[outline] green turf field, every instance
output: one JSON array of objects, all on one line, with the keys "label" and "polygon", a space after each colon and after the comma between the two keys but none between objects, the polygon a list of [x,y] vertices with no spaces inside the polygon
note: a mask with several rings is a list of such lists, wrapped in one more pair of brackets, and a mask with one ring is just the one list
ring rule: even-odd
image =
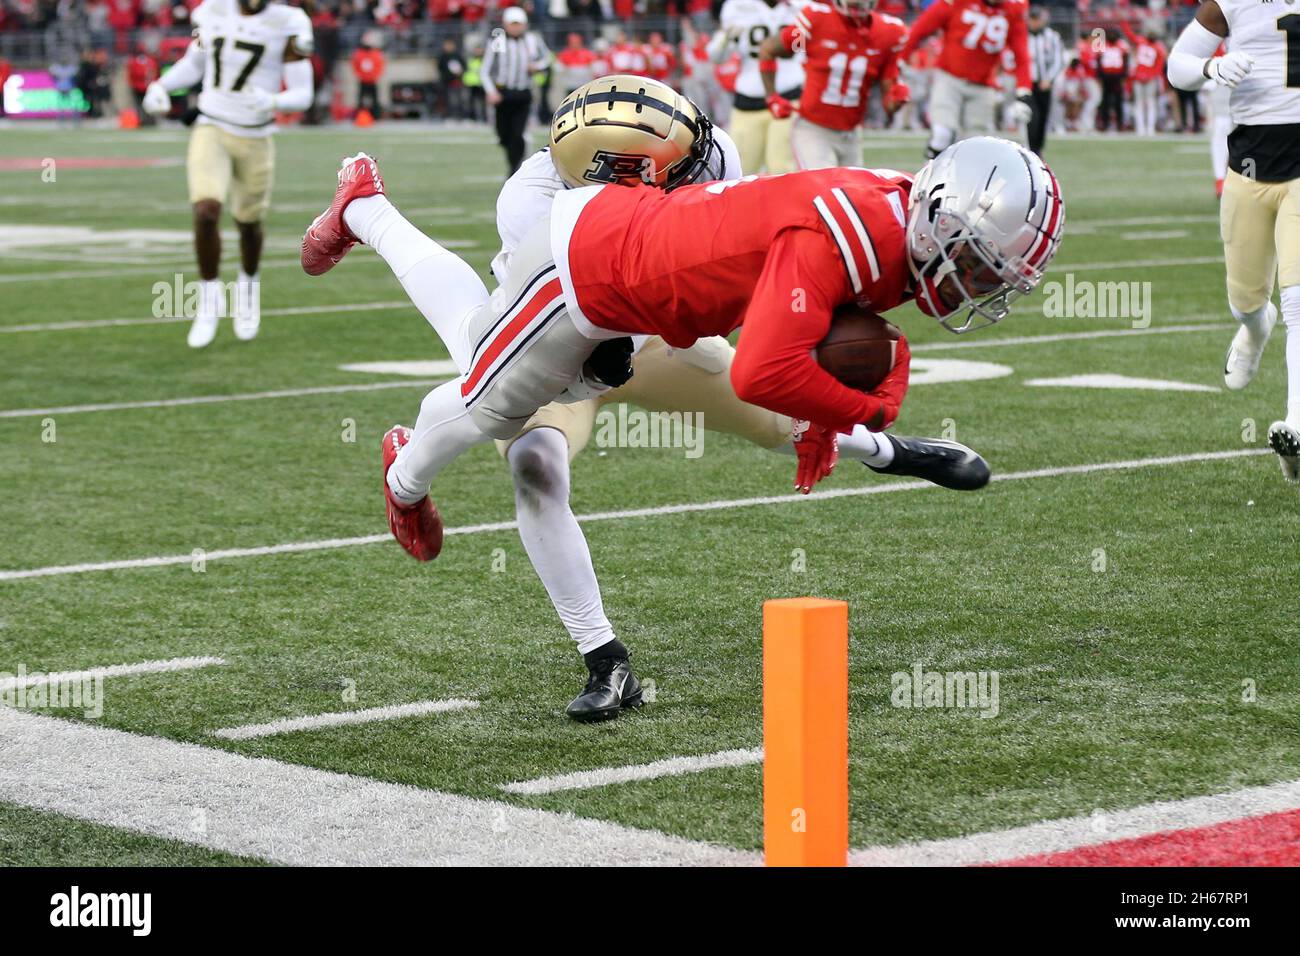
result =
[{"label": "green turf field", "polygon": [[[804,594],[847,599],[851,607],[851,844],[861,847],[951,836],[1300,778],[1300,672],[1292,585],[1300,540],[1300,488],[1283,483],[1264,432],[1284,412],[1285,370],[1279,341],[1246,393],[1222,391],[1222,360],[1230,335],[1208,150],[1203,140],[1110,138],[1054,141],[1049,156],[1069,206],[1066,239],[1048,281],[1150,282],[1150,319],[1044,316],[1042,293],[1023,301],[1005,324],[958,340],[909,306],[890,314],[913,342],[917,377],[935,359],[999,364],[998,378],[914,384],[896,428],[904,434],[956,434],[1011,479],[969,496],[928,488],[604,520],[585,525],[610,616],[657,700],[609,725],[578,726],[562,715],[585,674],[512,529],[451,536],[438,562],[420,566],[391,541],[158,566],[17,577],[4,572],[385,534],[377,441],[392,423],[414,421],[423,381],[339,369],[344,364],[447,356],[380,259],[362,248],[326,278],[307,279],[296,264],[300,233],[331,197],[338,158],[362,148],[379,158],[392,200],[435,239],[454,240],[483,273],[496,250],[492,208],[503,170],[500,152],[483,131],[379,130],[284,131],[262,280],[263,332],[254,343],[237,343],[225,322],[213,347],[188,350],[184,323],[150,321],[159,283],[196,279],[189,245],[182,131],[4,130],[0,149],[0,672],[70,670],[192,656],[220,656],[225,666],[109,679],[100,725],[349,774],[590,817],[743,849],[761,846],[760,767],[750,765],[536,796],[503,793],[506,782],[761,745],[760,610],[763,599]],[[711,433],[698,460],[675,449],[590,448],[573,466],[573,508],[581,514],[787,494],[794,462]],[[0,863],[239,863],[205,850],[0,802]],[[487,446],[460,459],[433,488],[449,528],[512,520],[509,472]],[[927,670],[999,672],[999,713],[891,706],[891,676],[920,661]],[[209,731],[284,718],[445,698],[474,699],[477,709],[231,742]],[[1209,387],[1198,391],[1030,385],[1035,380],[1102,373]],[[871,136],[865,165],[916,169],[919,138]],[[1051,469],[1254,449],[1261,454],[1058,474]],[[821,489],[868,488],[885,480],[846,460]],[[71,159],[168,159],[155,167],[84,168]],[[250,396],[248,400],[140,407],[136,404],[208,396]],[[265,393],[370,384],[396,387],[278,396]],[[54,182],[43,181],[39,159],[54,157]],[[225,279],[234,279],[235,245],[228,240]]]}]

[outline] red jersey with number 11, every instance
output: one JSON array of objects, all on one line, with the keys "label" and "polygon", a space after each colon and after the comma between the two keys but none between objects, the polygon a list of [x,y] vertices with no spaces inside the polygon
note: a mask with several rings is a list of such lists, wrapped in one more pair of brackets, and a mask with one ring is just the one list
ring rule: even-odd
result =
[{"label": "red jersey with number 11", "polygon": [[787,49],[805,51],[805,84],[798,111],[804,119],[823,127],[836,130],[852,130],[863,122],[871,86],[882,80],[895,80],[898,76],[898,56],[907,34],[906,24],[894,17],[876,12],[862,25],[842,15],[831,6],[811,1],[798,9],[795,23],[783,29],[782,40]]},{"label": "red jersey with number 11", "polygon": [[700,338],[726,334],[743,325],[731,378],[745,400],[787,415],[844,431],[865,420],[873,406],[865,394],[842,384],[816,363],[811,352],[827,333],[835,307],[856,300],[881,313],[912,297],[904,228],[912,177],[895,171],[834,168],[679,188],[669,193],[649,187],[608,186],[571,190],[557,195],[552,215],[552,241],[568,310],[576,322],[603,331],[661,336],[670,346],[686,348]]}]

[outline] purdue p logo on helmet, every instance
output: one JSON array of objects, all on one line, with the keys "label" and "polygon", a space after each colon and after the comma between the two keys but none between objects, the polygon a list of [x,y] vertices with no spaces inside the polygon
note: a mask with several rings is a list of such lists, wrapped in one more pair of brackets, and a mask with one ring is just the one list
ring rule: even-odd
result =
[{"label": "purdue p logo on helmet", "polygon": [[712,125],[689,100],[666,85],[652,79],[626,75],[612,75],[587,82],[564,99],[553,115],[550,140],[553,162],[562,179],[570,186],[641,182],[667,189],[692,181],[706,163],[712,146]]}]

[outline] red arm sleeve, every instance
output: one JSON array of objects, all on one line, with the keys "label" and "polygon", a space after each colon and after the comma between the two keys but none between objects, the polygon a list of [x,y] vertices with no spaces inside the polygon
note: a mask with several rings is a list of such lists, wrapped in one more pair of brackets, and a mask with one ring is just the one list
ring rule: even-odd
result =
[{"label": "red arm sleeve", "polygon": [[1009,40],[1009,44],[1016,61],[1016,78],[1017,94],[1028,93],[1032,87],[1032,77],[1031,64],[1028,46],[1028,34],[1026,21],[1023,15],[1014,20],[1011,25]]},{"label": "red arm sleeve", "polygon": [[740,400],[845,433],[878,412],[880,401],[841,383],[818,365],[811,352],[828,332],[834,307],[853,298],[843,268],[828,269],[828,264],[839,264],[840,256],[829,237],[811,229],[791,228],[781,233],[769,249],[766,261],[745,315],[731,372],[733,386]]},{"label": "red arm sleeve", "polygon": [[930,36],[945,26],[952,8],[951,0],[935,0],[913,23],[899,57],[905,60]]}]

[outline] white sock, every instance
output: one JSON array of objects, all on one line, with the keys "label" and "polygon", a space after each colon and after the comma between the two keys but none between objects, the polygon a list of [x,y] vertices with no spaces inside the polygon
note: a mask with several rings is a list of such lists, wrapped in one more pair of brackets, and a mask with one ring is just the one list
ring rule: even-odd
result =
[{"label": "white sock", "polygon": [[1287,329],[1286,357],[1288,373],[1288,408],[1286,422],[1294,428],[1300,429],[1300,285],[1281,288],[1281,305],[1282,319]]},{"label": "white sock", "polygon": [[1263,338],[1267,332],[1265,320],[1268,310],[1269,303],[1267,301],[1262,307],[1250,312],[1244,312],[1229,304],[1230,311],[1240,324],[1248,329],[1252,337],[1258,340]]},{"label": "white sock", "polygon": [[931,135],[928,146],[931,151],[936,154],[942,151],[952,144],[955,138],[955,132],[948,128],[940,125],[932,124]]},{"label": "white sock", "polygon": [[[854,425],[853,433],[840,433],[836,436],[841,457],[853,459],[878,468],[886,466],[894,459],[894,449],[892,443],[870,431],[863,424]],[[775,452],[787,455],[797,454],[792,441],[788,441],[771,449]]]},{"label": "white sock", "polygon": [[384,195],[354,199],[344,210],[344,222],[357,238],[374,249],[389,265],[411,300],[438,334],[454,362],[464,373],[472,357],[468,333],[468,317],[488,302],[489,293],[481,278],[467,263],[426,235],[404,218]]},{"label": "white sock", "polygon": [[197,317],[205,318],[212,317],[219,317],[225,313],[224,288],[223,282],[219,278],[211,280],[200,280],[199,299],[197,306]]},{"label": "white sock", "polygon": [[462,382],[459,378],[438,386],[426,395],[410,441],[401,451],[388,473],[388,486],[398,500],[414,504],[426,495],[436,475],[462,453],[475,445],[490,440],[475,425],[466,409],[460,391]]},{"label": "white sock", "polygon": [[519,437],[511,445],[508,455],[514,480],[518,524],[521,541],[562,622],[581,653],[587,653],[615,638],[614,631],[605,613],[587,542],[569,504],[570,477],[567,442],[563,433],[553,428],[536,428]]},{"label": "white sock", "polygon": [[841,455],[878,468],[886,466],[894,459],[894,445],[886,438],[870,431],[863,425],[857,424],[850,434],[841,433],[838,437],[838,444]]}]

